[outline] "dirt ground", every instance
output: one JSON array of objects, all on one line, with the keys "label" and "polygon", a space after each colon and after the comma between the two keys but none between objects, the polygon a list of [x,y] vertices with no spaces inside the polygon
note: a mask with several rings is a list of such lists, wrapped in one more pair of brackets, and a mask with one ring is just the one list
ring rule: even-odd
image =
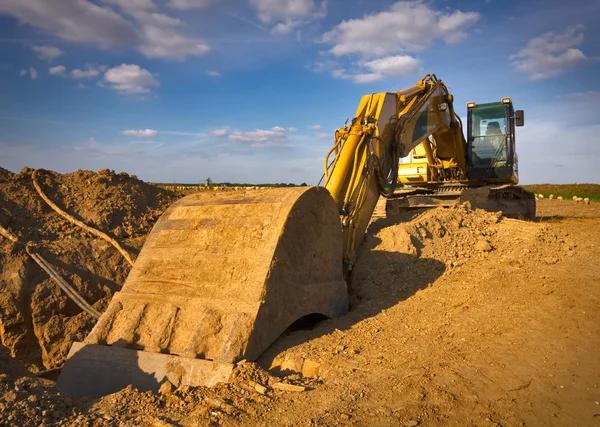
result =
[{"label": "dirt ground", "polygon": [[[371,226],[352,277],[350,314],[342,318],[322,321],[312,328],[291,330],[279,339],[257,362],[237,365],[235,382],[211,388],[163,389],[161,393],[139,392],[130,388],[103,398],[73,400],[56,393],[52,381],[31,377],[18,359],[32,364],[10,345],[13,335],[3,332],[2,341],[9,351],[0,346],[0,425],[165,425],[402,426],[536,426],[541,425],[600,426],[600,264],[600,205],[539,200],[537,222],[513,220],[463,206],[407,214],[400,218],[376,220]],[[43,226],[45,242],[75,240],[90,265],[105,264],[90,248],[94,241],[54,218],[55,226]],[[22,251],[0,240],[2,295],[10,294]],[[48,288],[57,300],[63,296],[39,271],[37,282],[23,276],[32,296]],[[130,215],[129,224],[136,224],[136,215],[155,217],[170,196],[166,193],[164,201]],[[131,237],[123,237],[124,243],[136,240],[139,248],[148,227],[138,230],[124,228]],[[110,280],[118,283],[128,269],[116,254],[112,267],[121,273]],[[275,384],[281,380],[307,388],[301,392],[281,391]],[[111,293],[109,286],[92,301],[100,308]],[[2,209],[0,224],[7,226],[8,215],[20,206],[16,201],[12,209]],[[56,316],[67,318],[82,316],[74,306],[68,314],[58,308]],[[77,338],[88,331],[89,318],[83,327],[65,335]],[[44,212],[42,223],[52,216],[43,206],[22,212]],[[102,226],[109,232],[122,225],[119,218]],[[10,192],[0,181],[2,208]],[[68,209],[77,211],[76,192]],[[3,325],[9,320],[4,303],[2,307]],[[33,240],[33,231],[20,235]],[[77,213],[90,221],[94,219],[81,211]],[[32,194],[28,207],[38,203]],[[47,182],[48,192],[58,187]],[[280,366],[267,374],[270,365]],[[52,350],[51,339],[43,342]],[[291,372],[304,369],[304,375]]]}]

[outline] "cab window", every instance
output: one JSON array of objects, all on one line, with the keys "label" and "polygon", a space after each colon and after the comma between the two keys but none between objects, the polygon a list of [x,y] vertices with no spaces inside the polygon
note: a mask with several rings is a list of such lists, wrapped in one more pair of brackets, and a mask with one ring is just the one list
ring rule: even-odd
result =
[{"label": "cab window", "polygon": [[507,162],[507,145],[509,132],[508,125],[506,118],[506,109],[502,106],[485,107],[481,106],[470,111],[471,117],[471,161],[473,166],[485,168],[490,167],[498,167],[505,166]]}]

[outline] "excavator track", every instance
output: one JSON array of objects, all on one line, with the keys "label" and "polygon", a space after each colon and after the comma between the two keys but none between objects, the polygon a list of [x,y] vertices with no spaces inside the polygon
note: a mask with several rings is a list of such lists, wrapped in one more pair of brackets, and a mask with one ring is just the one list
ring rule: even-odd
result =
[{"label": "excavator track", "polygon": [[167,379],[175,385],[211,385],[229,380],[235,361],[255,359],[290,325],[299,318],[316,313],[335,318],[348,310],[347,289],[342,277],[342,235],[336,205],[326,189],[315,187],[301,188],[197,193],[180,199],[163,214],[151,232],[121,291],[115,294],[108,307],[84,342],[73,344],[57,385],[60,391],[71,396],[100,396],[117,391],[130,384],[142,390],[157,390]]},{"label": "excavator track", "polygon": [[536,200],[534,194],[526,190],[519,186],[509,184],[500,186],[487,186],[476,188],[470,188],[462,192],[459,201],[462,203],[469,201],[473,209],[478,208],[493,212],[501,212],[505,217],[534,219],[536,216]]},{"label": "excavator track", "polygon": [[385,208],[386,216],[390,217],[399,215],[410,210],[452,206],[457,203],[469,202],[473,209],[482,209],[493,212],[499,212],[508,217],[534,219],[536,214],[536,202],[534,194],[519,186],[513,185],[492,186],[492,185],[473,187],[460,185],[440,187],[434,190],[422,189],[411,192],[398,193],[385,201]]}]

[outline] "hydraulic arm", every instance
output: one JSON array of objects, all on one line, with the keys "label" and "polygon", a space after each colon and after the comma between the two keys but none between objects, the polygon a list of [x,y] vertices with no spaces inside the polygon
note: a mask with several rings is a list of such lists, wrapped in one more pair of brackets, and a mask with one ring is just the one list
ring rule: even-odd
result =
[{"label": "hydraulic arm", "polygon": [[343,229],[344,249],[344,264],[346,271],[351,271],[356,257],[356,252],[368,225],[380,195],[390,197],[394,192],[398,176],[398,161],[424,140],[428,140],[428,149],[433,160],[432,150],[444,150],[448,159],[456,166],[456,173],[466,175],[465,143],[460,122],[453,109],[453,98],[444,83],[429,73],[415,85],[399,92],[386,92],[362,96],[355,118],[350,124],[336,131],[334,145],[325,157],[325,186],[331,194],[339,210]]}]

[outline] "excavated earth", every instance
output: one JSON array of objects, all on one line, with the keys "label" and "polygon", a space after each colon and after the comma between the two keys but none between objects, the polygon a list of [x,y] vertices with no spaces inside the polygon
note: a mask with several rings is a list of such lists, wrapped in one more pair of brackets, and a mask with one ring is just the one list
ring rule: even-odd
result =
[{"label": "excavated earth", "polygon": [[[511,220],[464,205],[409,213],[397,218],[381,219],[371,224],[352,276],[350,291],[351,311],[343,318],[303,324],[289,330],[255,363],[242,362],[236,366],[234,382],[211,388],[172,388],[168,382],[159,393],[139,392],[131,387],[100,399],[71,399],[56,392],[52,375],[39,378],[30,372],[61,365],[70,343],[84,337],[94,320],[69,301],[19,246],[0,237],[0,331],[3,345],[0,349],[0,425],[118,426],[122,425],[185,426],[207,425],[362,426],[532,426],[543,425],[600,426],[600,254],[600,205],[541,200],[538,204],[537,221]],[[0,169],[0,224],[27,241],[31,241],[97,309],[103,310],[114,291],[124,282],[129,267],[114,248],[71,225],[45,205],[31,185],[31,169],[16,175]],[[62,208],[116,238],[135,255],[154,221],[178,195],[146,184],[124,174],[80,172],[66,175],[37,171],[43,191]],[[292,383],[305,391],[288,391]]]},{"label": "excavated earth", "polygon": [[[15,174],[0,168],[0,225],[7,229],[25,243],[29,242],[88,302],[101,311],[105,308],[113,293],[120,288],[128,274],[130,267],[119,253],[108,243],[75,226],[52,210],[37,193],[32,182],[33,170],[27,169]],[[2,343],[13,355],[26,363],[31,370],[61,366],[72,342],[83,338],[91,329],[95,320],[71,301],[38,265],[29,258],[22,245],[15,244],[0,236],[0,338]],[[97,173],[84,171],[63,175],[48,171],[39,170],[36,175],[42,191],[61,208],[85,223],[118,239],[124,248],[135,257],[151,228],[162,212],[180,196],[171,192],[152,186],[124,173],[116,174],[112,171],[102,170]]]}]

